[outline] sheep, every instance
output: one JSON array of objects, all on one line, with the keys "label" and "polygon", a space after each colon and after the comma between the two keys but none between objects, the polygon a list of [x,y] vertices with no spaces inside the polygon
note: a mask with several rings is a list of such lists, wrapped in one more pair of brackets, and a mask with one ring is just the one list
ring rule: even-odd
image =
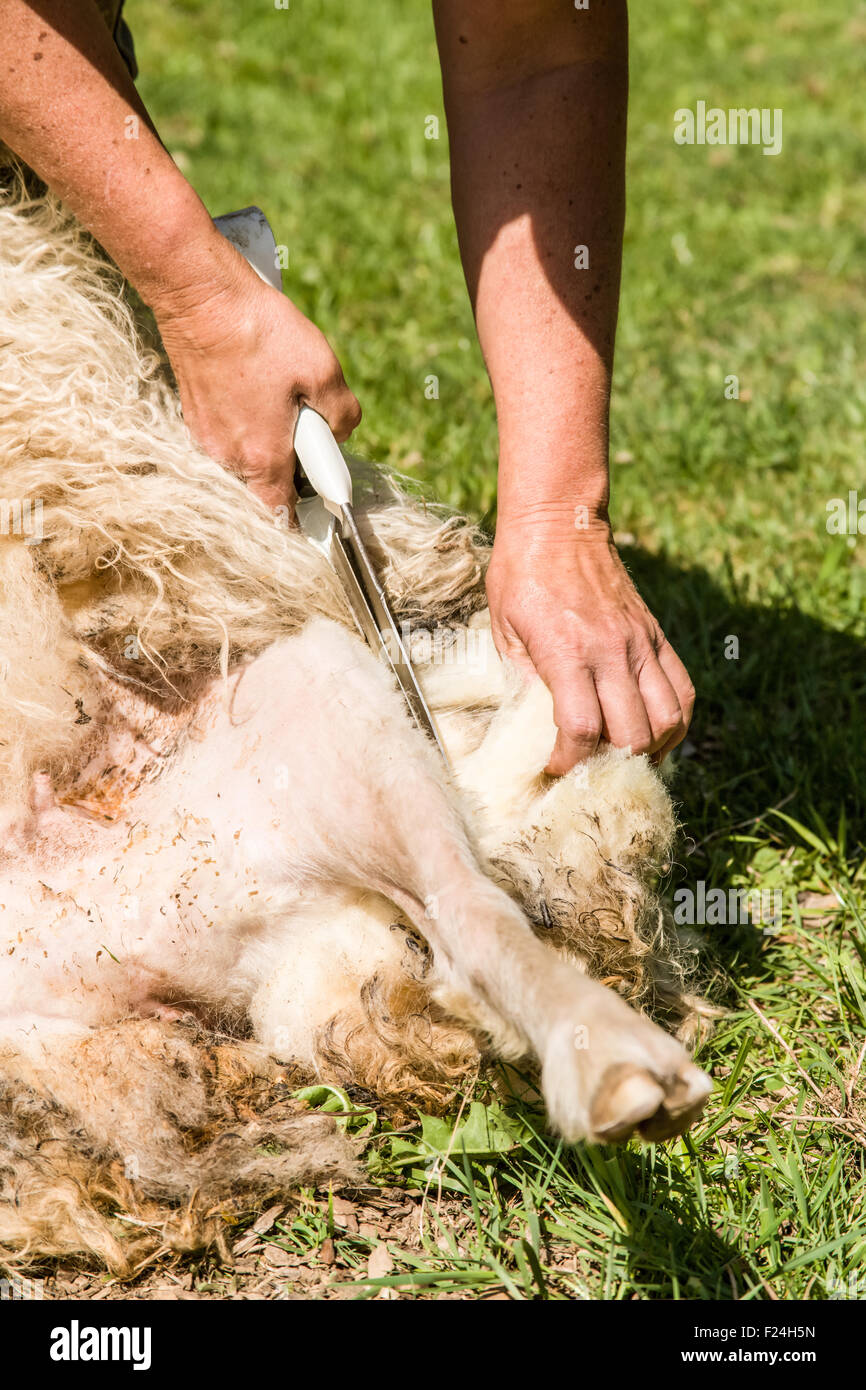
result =
[{"label": "sheep", "polygon": [[[328,561],[192,443],[153,333],[117,271],[54,197],[8,169],[0,202],[0,491],[12,520],[0,537],[0,1244],[5,1261],[82,1252],[123,1273],[152,1248],[145,1227],[175,1250],[226,1241],[215,1212],[234,1194],[287,1192],[300,1182],[353,1180],[360,1169],[351,1139],[292,1099],[292,1081],[323,1078],[371,1092],[396,1113],[440,1108],[493,1059],[536,1077],[551,1124],[567,1141],[660,1138],[683,1131],[701,1112],[711,1084],[686,1051],[713,1012],[687,985],[694,952],[680,943],[654,886],[676,836],[675,814],[664,780],[646,758],[607,748],[560,780],[542,773],[555,734],[549,692],[499,662],[483,597],[488,546],[469,521],[427,504],[380,471],[355,464],[361,526],[449,750],[450,770],[412,719],[386,668],[362,642]],[[112,1201],[139,1215],[125,1240],[109,1215]],[[650,1006],[663,1013],[678,1036],[648,1019]]]}]

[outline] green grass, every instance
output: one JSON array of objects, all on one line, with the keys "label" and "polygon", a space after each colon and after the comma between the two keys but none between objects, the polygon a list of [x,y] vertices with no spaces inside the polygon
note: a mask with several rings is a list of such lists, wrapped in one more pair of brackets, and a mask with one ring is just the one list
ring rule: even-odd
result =
[{"label": "green grass", "polygon": [[[827,1298],[835,1280],[866,1282],[866,1158],[862,1080],[852,1088],[865,1030],[866,882],[864,878],[866,539],[827,535],[826,502],[866,486],[863,446],[866,382],[856,351],[866,304],[866,159],[860,86],[866,8],[835,1],[676,0],[671,6],[633,5],[628,217],[613,423],[613,514],[635,579],[689,667],[700,695],[690,745],[675,774],[685,836],[670,883],[779,887],[785,902],[779,931],[707,929],[730,1009],[701,1059],[719,1081],[706,1118],[681,1142],[639,1151],[563,1150],[533,1126],[493,1156],[453,1149],[442,1167],[428,1144],[427,1237],[420,1253],[396,1250],[390,1280],[407,1295],[610,1298]],[[227,0],[128,0],[143,73],[139,84],[166,141],[214,214],[257,200],[290,250],[285,288],[331,338],[365,410],[357,452],[415,470],[443,500],[483,515],[495,502],[494,413],[463,286],[449,206],[446,138],[425,140],[425,117],[443,114],[429,7],[388,1],[292,0],[290,10]],[[702,99],[720,106],[782,107],[785,147],[776,159],[755,148],[677,147],[672,140],[673,111]],[[338,1238],[337,1265],[371,1297],[363,1239]],[[306,1214],[284,1227],[281,1238],[313,1250],[327,1232],[327,1218]],[[405,1171],[386,1133],[372,1144],[380,1173]],[[427,374],[440,376],[439,400],[424,399]],[[739,376],[740,399],[724,398],[728,375]],[[436,1226],[440,1177],[449,1198]]]}]

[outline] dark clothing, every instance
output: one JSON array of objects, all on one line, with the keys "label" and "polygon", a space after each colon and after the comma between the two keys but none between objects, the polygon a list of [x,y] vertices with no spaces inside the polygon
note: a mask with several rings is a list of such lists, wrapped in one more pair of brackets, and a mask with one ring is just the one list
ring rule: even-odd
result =
[{"label": "dark clothing", "polygon": [[111,31],[118,49],[133,79],[138,76],[138,71],[131,32],[122,16],[124,0],[96,0],[97,6]]}]

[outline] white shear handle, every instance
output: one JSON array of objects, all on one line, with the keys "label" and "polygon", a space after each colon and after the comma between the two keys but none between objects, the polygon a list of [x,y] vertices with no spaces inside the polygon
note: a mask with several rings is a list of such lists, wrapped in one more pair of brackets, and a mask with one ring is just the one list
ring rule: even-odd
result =
[{"label": "white shear handle", "polygon": [[329,512],[341,519],[343,509],[352,505],[353,496],[351,475],[336,439],[324,418],[309,406],[301,405],[294,435],[294,447],[303,472]]}]

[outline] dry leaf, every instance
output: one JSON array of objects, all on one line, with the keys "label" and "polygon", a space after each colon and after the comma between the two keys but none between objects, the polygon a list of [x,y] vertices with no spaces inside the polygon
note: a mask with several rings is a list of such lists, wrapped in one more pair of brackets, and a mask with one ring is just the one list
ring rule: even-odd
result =
[{"label": "dry leaf", "polygon": [[820,925],[824,925],[833,920],[834,915],[840,911],[839,901],[834,894],[821,894],[813,892],[804,892],[799,894],[797,899],[802,919]]},{"label": "dry leaf", "polygon": [[266,1246],[264,1256],[270,1265],[277,1268],[286,1268],[297,1263],[297,1257],[278,1245],[271,1244]]},{"label": "dry leaf", "polygon": [[251,1227],[251,1231],[261,1235],[266,1233],[271,1229],[278,1217],[282,1214],[285,1209],[284,1204],[276,1204],[261,1214]]},{"label": "dry leaf", "polygon": [[394,1261],[386,1245],[382,1244],[377,1246],[372,1250],[368,1259],[368,1276],[372,1278],[381,1278],[387,1276],[392,1270],[394,1266]]}]

